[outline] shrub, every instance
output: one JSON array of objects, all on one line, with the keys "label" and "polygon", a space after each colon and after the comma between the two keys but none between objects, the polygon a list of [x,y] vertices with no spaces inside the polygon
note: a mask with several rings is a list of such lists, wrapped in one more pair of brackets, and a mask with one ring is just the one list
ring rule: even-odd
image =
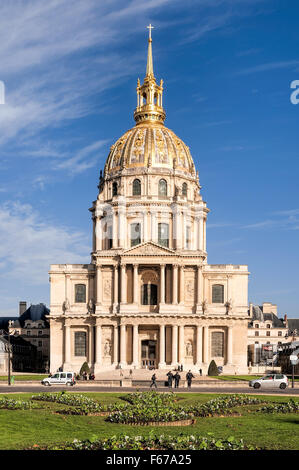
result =
[{"label": "shrub", "polygon": [[216,364],[214,360],[213,359],[210,363],[208,370],[208,376],[215,376],[219,375],[218,369]]},{"label": "shrub", "polygon": [[[151,432],[148,436],[129,436],[124,434],[116,435],[106,438],[99,439],[95,437],[89,440],[75,440],[71,443],[66,443],[61,445],[57,445],[45,448],[35,446],[34,449],[51,450],[127,450],[256,450],[251,446],[247,446],[242,440],[238,440],[232,436],[226,439],[216,439],[210,432],[208,436],[201,436],[196,434],[188,435],[181,434],[177,436],[163,435],[157,435]],[[164,462],[161,454],[161,464],[165,463]]]},{"label": "shrub", "polygon": [[90,369],[87,362],[84,362],[82,366],[81,367],[79,374],[81,377],[85,371],[86,373],[89,374],[90,374]]}]

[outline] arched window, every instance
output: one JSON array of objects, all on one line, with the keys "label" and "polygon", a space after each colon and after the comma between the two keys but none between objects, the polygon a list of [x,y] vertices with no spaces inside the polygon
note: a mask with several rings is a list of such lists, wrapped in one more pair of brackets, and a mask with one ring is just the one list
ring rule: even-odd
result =
[{"label": "arched window", "polygon": [[212,286],[212,303],[224,303],[224,286],[222,285],[216,284]]},{"label": "arched window", "polygon": [[116,196],[118,193],[118,189],[117,184],[115,181],[112,186],[112,196]]},{"label": "arched window", "polygon": [[159,182],[159,187],[158,192],[159,196],[167,196],[167,184],[166,180],[162,179]]},{"label": "arched window", "polygon": [[137,245],[141,243],[141,224],[139,223],[135,223],[131,224],[131,245],[132,247]]},{"label": "arched window", "polygon": [[162,246],[168,247],[169,245],[169,225],[164,223],[159,223],[158,226],[158,244]]},{"label": "arched window", "polygon": [[183,183],[182,188],[182,195],[187,197],[187,183]]},{"label": "arched window", "polygon": [[141,183],[139,179],[135,179],[133,182],[133,195],[136,196],[140,196],[141,194]]},{"label": "arched window", "polygon": [[157,289],[157,285],[149,283],[147,284],[143,284],[142,287],[142,305],[157,305],[157,294],[158,290]]},{"label": "arched window", "polygon": [[84,284],[76,284],[75,287],[75,303],[86,303],[86,285]]},{"label": "arched window", "polygon": [[212,342],[211,347],[212,357],[224,357],[224,333],[222,332],[212,332],[211,338]]}]

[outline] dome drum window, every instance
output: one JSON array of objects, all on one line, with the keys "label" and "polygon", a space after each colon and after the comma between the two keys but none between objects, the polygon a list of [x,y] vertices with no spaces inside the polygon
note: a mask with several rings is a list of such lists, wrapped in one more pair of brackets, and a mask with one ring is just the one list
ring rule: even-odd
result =
[{"label": "dome drum window", "polygon": [[169,225],[165,223],[159,223],[158,226],[158,244],[165,247],[169,247]]},{"label": "dome drum window", "polygon": [[168,196],[167,195],[167,182],[163,179],[162,178],[159,182],[158,191],[158,195],[164,197]]},{"label": "dome drum window", "polygon": [[135,179],[133,182],[133,193],[132,191],[133,196],[140,196],[141,194],[141,183],[139,179]]},{"label": "dome drum window", "polygon": [[131,225],[131,247],[138,245],[141,243],[141,224],[139,223],[134,223],[132,224]]}]

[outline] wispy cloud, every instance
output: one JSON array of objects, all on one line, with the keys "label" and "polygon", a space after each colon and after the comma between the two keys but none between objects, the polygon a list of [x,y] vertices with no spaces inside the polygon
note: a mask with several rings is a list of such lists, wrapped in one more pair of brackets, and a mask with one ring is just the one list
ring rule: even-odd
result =
[{"label": "wispy cloud", "polygon": [[33,209],[31,205],[12,202],[8,202],[0,206],[0,258],[1,262],[0,271],[0,278],[4,281],[13,279],[18,283],[34,285],[46,284],[48,280],[47,274],[50,264],[55,262],[78,263],[88,262],[89,245],[88,244],[89,238],[86,234],[67,228],[55,223],[41,218],[40,214]]},{"label": "wispy cloud", "polygon": [[296,68],[299,64],[299,60],[295,58],[295,60],[284,61],[280,61],[265,63],[257,65],[240,70],[235,73],[235,75],[247,75],[257,73],[266,72],[280,69],[291,68]]}]

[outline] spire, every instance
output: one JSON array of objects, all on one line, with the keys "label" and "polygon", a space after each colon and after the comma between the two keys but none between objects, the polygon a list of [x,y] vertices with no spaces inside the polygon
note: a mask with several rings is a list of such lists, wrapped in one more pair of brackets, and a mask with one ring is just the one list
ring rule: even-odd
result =
[{"label": "spire", "polygon": [[159,86],[156,82],[154,75],[153,67],[152,44],[151,30],[154,28],[151,24],[147,28],[149,29],[148,48],[146,74],[143,84],[141,86],[139,78],[137,82],[137,106],[134,113],[134,118],[137,125],[146,122],[154,122],[157,124],[163,124],[165,119],[165,112],[162,106],[163,84],[162,79]]},{"label": "spire", "polygon": [[148,49],[147,62],[146,73],[146,77],[150,78],[153,77],[154,77],[153,66],[152,48],[152,44],[151,31],[154,27],[150,24],[150,25],[146,27],[149,29]]}]

